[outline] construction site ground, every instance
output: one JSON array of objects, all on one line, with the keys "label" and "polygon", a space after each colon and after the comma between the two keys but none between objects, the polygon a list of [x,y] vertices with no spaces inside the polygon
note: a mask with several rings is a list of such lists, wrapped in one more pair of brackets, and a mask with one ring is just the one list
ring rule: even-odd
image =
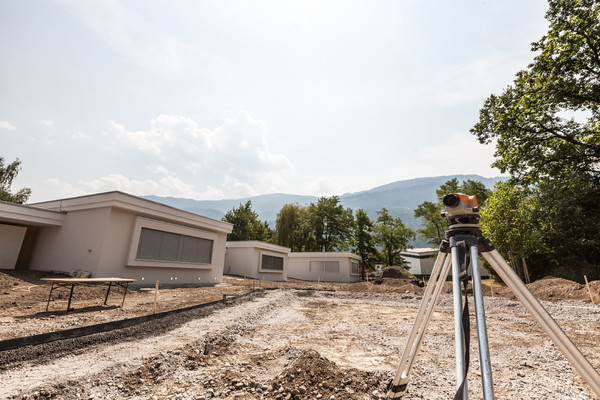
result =
[{"label": "construction site ground", "polygon": [[[424,289],[401,277],[354,283],[307,282],[292,280],[285,282],[260,281],[228,276],[218,286],[177,288],[161,284],[157,295],[153,287],[130,290],[121,309],[123,289],[111,289],[107,306],[103,304],[106,287],[76,286],[70,311],[66,312],[68,289],[55,291],[47,313],[46,308],[50,287],[39,279],[53,275],[45,272],[0,270],[0,341],[157,313],[212,302],[212,305],[110,333],[97,333],[88,337],[0,351],[0,399],[239,399],[384,399],[387,385],[394,375]],[[496,399],[598,399],[593,392],[508,289],[497,283],[484,283],[485,308]],[[600,303],[600,281],[590,282],[589,292],[585,285],[557,278],[547,278],[527,285],[596,369],[600,370],[600,306],[591,302]],[[456,386],[454,330],[451,286],[448,282],[433,316],[402,399],[452,399]],[[475,320],[472,316],[468,388],[470,398],[482,398]]]}]

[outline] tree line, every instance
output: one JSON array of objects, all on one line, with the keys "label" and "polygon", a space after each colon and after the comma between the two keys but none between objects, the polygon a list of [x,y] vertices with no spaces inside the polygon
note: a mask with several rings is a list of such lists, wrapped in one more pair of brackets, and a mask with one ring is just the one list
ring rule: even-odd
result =
[{"label": "tree line", "polygon": [[274,230],[270,229],[267,222],[260,220],[258,214],[254,211],[250,200],[227,212],[222,220],[233,224],[233,230],[228,236],[228,240],[255,240],[269,242],[290,248],[292,251],[303,252],[351,251],[360,255],[363,267],[372,269],[377,261],[386,265],[401,265],[403,261],[399,253],[409,247],[411,241],[415,239],[415,232],[404,224],[400,218],[393,217],[385,207],[377,212],[377,218],[373,221],[362,208],[355,212],[349,208],[344,208],[337,196],[319,198],[318,201],[305,206],[297,204],[285,204],[278,213]]}]

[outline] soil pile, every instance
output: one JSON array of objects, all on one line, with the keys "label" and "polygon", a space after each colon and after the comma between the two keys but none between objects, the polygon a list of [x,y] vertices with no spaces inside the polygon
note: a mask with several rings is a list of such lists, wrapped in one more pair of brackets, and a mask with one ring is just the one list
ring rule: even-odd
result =
[{"label": "soil pile", "polygon": [[397,289],[394,291],[402,291],[408,293],[421,293],[424,285],[422,281],[417,280],[414,276],[410,275],[404,268],[397,266],[391,266],[385,268],[382,272],[382,276],[378,279],[374,281],[375,284],[384,287]]},{"label": "soil pile", "polygon": [[411,275],[403,268],[398,266],[389,266],[384,269],[382,273],[382,278],[409,279],[411,279]]},{"label": "soil pile", "polygon": [[527,285],[530,291],[539,299],[552,301],[559,300],[577,300],[591,302],[590,292],[596,304],[600,303],[600,281],[594,281],[589,283],[590,293],[585,285],[561,278],[547,277]]},{"label": "soil pile", "polygon": [[264,398],[271,399],[328,399],[332,398],[355,399],[364,399],[369,394],[376,398],[384,398],[387,381],[381,374],[350,369],[342,370],[337,365],[313,350],[307,350],[289,364],[285,369],[271,384],[274,392]]}]

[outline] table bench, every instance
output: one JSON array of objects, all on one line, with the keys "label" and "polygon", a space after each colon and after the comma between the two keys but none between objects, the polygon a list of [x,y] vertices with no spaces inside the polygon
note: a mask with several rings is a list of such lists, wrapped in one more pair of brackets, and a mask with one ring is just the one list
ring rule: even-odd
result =
[{"label": "table bench", "polygon": [[121,307],[123,307],[125,298],[127,292],[128,284],[137,280],[135,279],[111,277],[107,278],[41,278],[41,280],[52,284],[49,295],[46,310],[47,313],[51,298],[52,292],[60,287],[66,287],[71,286],[70,291],[67,308],[67,313],[71,308],[71,302],[74,288],[76,284],[85,285],[108,285],[107,291],[105,296],[104,305],[106,305],[110,289],[113,284],[122,287],[124,290],[124,295],[122,301]]}]

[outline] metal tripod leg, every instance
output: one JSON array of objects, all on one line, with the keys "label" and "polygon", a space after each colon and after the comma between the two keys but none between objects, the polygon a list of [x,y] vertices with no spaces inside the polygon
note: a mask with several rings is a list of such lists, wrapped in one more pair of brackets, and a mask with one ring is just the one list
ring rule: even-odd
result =
[{"label": "metal tripod leg", "polygon": [[505,261],[498,251],[494,250],[483,252],[482,254],[498,274],[505,284],[510,287],[513,292],[522,304],[530,313],[559,349],[591,387],[596,395],[600,397],[600,375],[568,337],[532,293],[528,289],[521,280]]},{"label": "metal tripod leg", "polygon": [[404,352],[403,352],[400,363],[393,381],[387,395],[388,400],[402,397],[402,389],[408,382],[411,369],[422,342],[423,336],[427,328],[429,321],[439,298],[440,293],[449,271],[451,258],[447,257],[447,253],[440,251],[434,265],[431,276],[420,304],[414,324],[408,337]]},{"label": "metal tripod leg", "polygon": [[[456,246],[452,246],[451,250],[452,262],[453,303],[454,307],[455,348],[457,385],[460,385],[465,379],[465,348],[464,335],[462,323],[462,308],[460,270],[461,265],[459,259],[459,252]],[[467,384],[465,380],[463,396],[463,400],[467,400]]]},{"label": "metal tripod leg", "polygon": [[493,400],[494,396],[489,349],[485,315],[481,279],[478,262],[478,251],[477,246],[471,246],[470,250],[472,269],[472,276],[473,290],[477,328],[478,345],[479,349],[483,396],[485,400]]}]

